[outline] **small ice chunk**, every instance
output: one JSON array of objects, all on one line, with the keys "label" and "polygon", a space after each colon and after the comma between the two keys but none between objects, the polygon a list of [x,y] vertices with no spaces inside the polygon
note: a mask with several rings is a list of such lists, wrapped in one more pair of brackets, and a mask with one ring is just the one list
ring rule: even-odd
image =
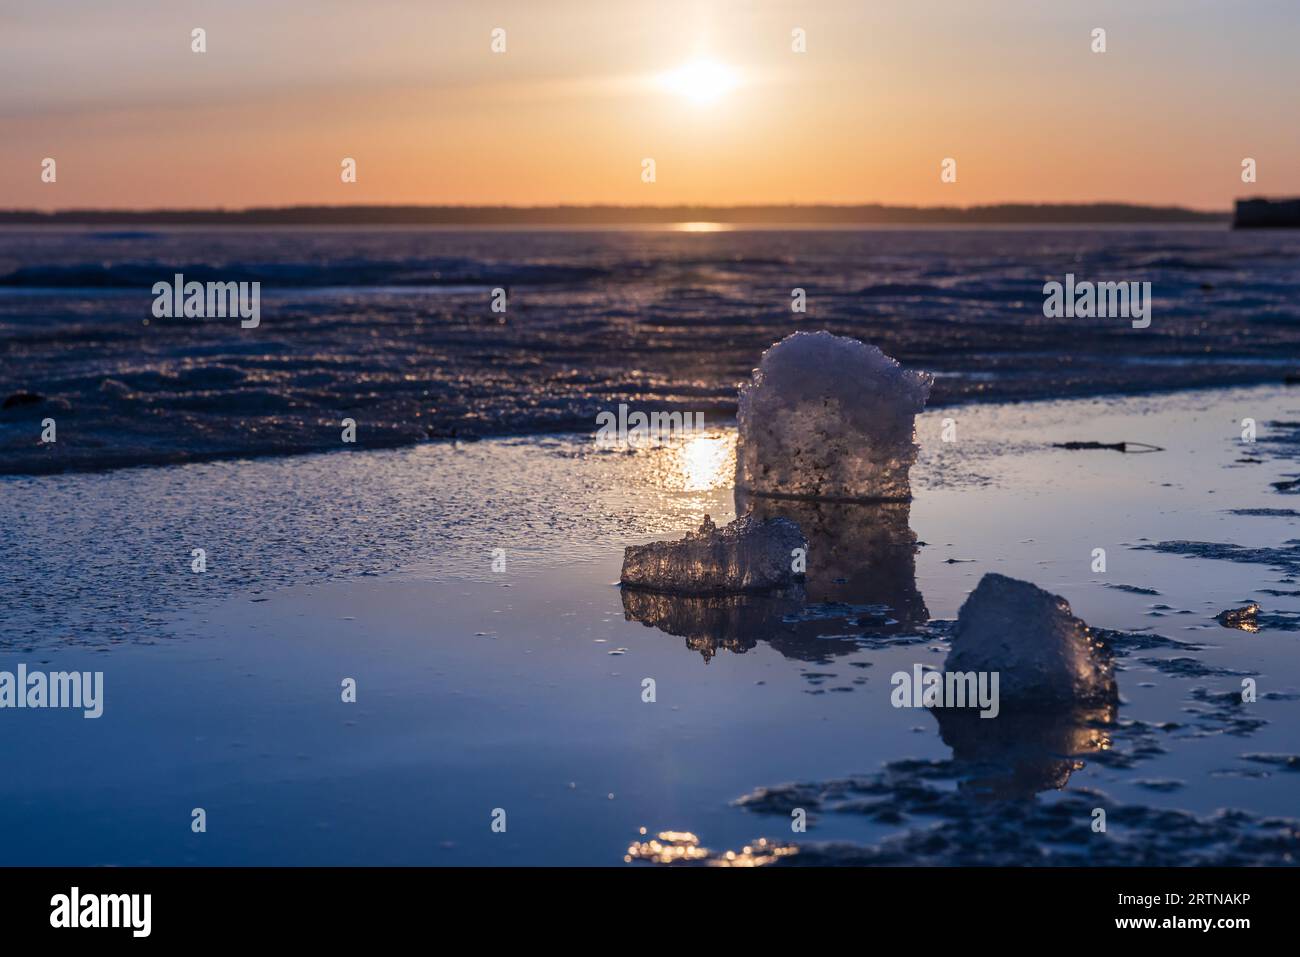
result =
[{"label": "small ice chunk", "polygon": [[1072,611],[1066,600],[1029,583],[993,573],[984,576],[961,608],[945,671],[999,673],[999,693],[1003,708],[1026,708],[1105,703],[1116,700],[1117,693],[1108,649]]},{"label": "small ice chunk", "polygon": [[768,349],[739,395],[736,487],[757,494],[815,498],[904,500],[910,498],[909,470],[916,457],[914,416],[923,410],[933,380],[930,374],[907,370],[875,346],[821,331],[794,333]]},{"label": "small ice chunk", "polygon": [[792,585],[796,580],[794,549],[807,549],[807,542],[798,525],[782,517],[764,521],[745,515],[719,530],[706,514],[699,530],[676,542],[659,542],[626,547],[620,583],[628,586],[676,593],[699,594],[735,591],[762,591]]},{"label": "small ice chunk", "polygon": [[1224,627],[1237,629],[1249,632],[1259,632],[1258,616],[1260,611],[1259,604],[1252,601],[1242,608],[1228,609],[1216,616],[1216,621]]}]

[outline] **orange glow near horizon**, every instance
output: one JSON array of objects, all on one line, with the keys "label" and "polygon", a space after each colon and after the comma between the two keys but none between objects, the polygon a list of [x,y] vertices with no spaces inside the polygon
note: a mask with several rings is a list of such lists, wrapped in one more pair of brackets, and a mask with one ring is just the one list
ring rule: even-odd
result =
[{"label": "orange glow near horizon", "polygon": [[[801,9],[777,2],[659,0],[519,2],[374,0],[362,10],[340,0],[281,6],[238,0],[201,8],[142,0],[134,17],[85,0],[69,0],[58,19],[38,5],[0,16],[0,208],[196,208],[308,204],[611,205],[870,203],[961,206],[1001,202],[1130,202],[1224,209],[1238,196],[1300,194],[1300,128],[1295,123],[1293,49],[1300,44],[1300,21],[1277,6],[1102,0],[1083,12],[1030,0],[868,4],[835,0]],[[1091,53],[1088,35],[1097,22],[1108,29],[1109,51]],[[207,52],[191,52],[189,31],[200,22],[207,31]],[[1240,181],[1243,157],[1259,162],[1258,183]],[[40,182],[44,157],[58,160],[57,183]],[[343,157],[357,160],[357,182],[339,179]],[[940,182],[940,163],[957,159],[957,182]],[[506,52],[492,52],[491,30],[507,30]],[[641,181],[642,159],[656,160],[655,182]],[[791,45],[795,28],[806,32],[806,52]]]}]

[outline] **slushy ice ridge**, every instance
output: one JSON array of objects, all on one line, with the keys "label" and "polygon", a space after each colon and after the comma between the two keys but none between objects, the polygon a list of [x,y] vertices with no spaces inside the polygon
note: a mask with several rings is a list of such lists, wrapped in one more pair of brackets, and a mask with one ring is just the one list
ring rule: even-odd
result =
[{"label": "slushy ice ridge", "polygon": [[736,487],[755,494],[842,499],[909,499],[909,472],[919,450],[914,441],[914,417],[925,408],[933,376],[905,369],[875,346],[822,331],[794,333],[767,350],[739,397]]},{"label": "slushy ice ridge", "polygon": [[945,671],[998,672],[1003,707],[1027,710],[1082,704],[1102,704],[1116,701],[1117,693],[1109,651],[1081,619],[1074,617],[1066,600],[1026,582],[993,573],[985,575],[961,607]]},{"label": "slushy ice ridge", "polygon": [[762,521],[749,516],[739,518],[720,529],[706,515],[698,531],[688,533],[683,540],[675,542],[656,542],[626,548],[620,581],[626,586],[686,594],[700,594],[742,591],[761,591],[793,585],[799,576],[795,571],[795,549],[807,549],[806,539],[796,524],[783,518]]}]

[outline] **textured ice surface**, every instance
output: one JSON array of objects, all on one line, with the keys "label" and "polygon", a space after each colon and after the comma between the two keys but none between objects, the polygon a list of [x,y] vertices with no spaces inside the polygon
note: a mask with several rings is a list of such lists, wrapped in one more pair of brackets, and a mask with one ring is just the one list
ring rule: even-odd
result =
[{"label": "textured ice surface", "polygon": [[1116,690],[1109,650],[1084,622],[1072,615],[1068,602],[1029,583],[996,574],[986,574],[962,606],[945,670],[952,671],[998,672],[1002,708],[1033,708],[1115,701]]},{"label": "textured ice surface", "polygon": [[[1001,800],[999,795],[974,794],[968,786],[970,766],[962,760],[928,762],[906,759],[889,763],[882,772],[843,779],[760,788],[735,802],[748,810],[789,820],[791,809],[798,807],[823,819],[833,814],[858,816],[876,822],[905,821],[916,825],[871,845],[821,842],[793,845],[754,841],[749,847],[762,851],[764,862],[786,865],[866,865],[1085,866],[1294,865],[1300,850],[1300,832],[1294,819],[1258,815],[1234,807],[1201,817],[1188,811],[1121,802],[1096,791],[1068,791],[1050,801]],[[1089,822],[1094,808],[1101,806],[1125,827],[1111,830],[1105,840],[1071,839],[1080,821]],[[705,850],[690,857],[695,863],[707,865],[726,862],[727,853]],[[640,858],[665,863],[676,861],[671,849]],[[778,859],[774,848],[787,849]]]},{"label": "textured ice surface", "polygon": [[796,581],[792,551],[807,548],[807,543],[798,526],[785,518],[762,521],[746,515],[719,529],[706,514],[699,530],[676,542],[657,542],[625,548],[621,580],[624,585],[677,593],[700,594],[733,591],[757,591],[793,585]]},{"label": "textured ice surface", "polygon": [[906,370],[876,347],[823,331],[794,333],[766,351],[750,382],[741,388],[738,411],[737,488],[760,494],[843,499],[905,499],[910,497],[909,470],[915,459],[914,416],[923,410],[933,378],[928,374]]},{"label": "textured ice surface", "polygon": [[[817,327],[875,343],[908,367],[940,372],[931,400],[942,402],[1108,394],[1277,381],[1300,360],[1300,231],[1034,229],[1030,230],[737,230],[708,234],[650,230],[244,229],[240,228],[56,229],[38,226],[0,230],[0,403],[19,392],[44,396],[42,403],[0,409],[0,473],[27,473],[339,448],[339,419],[357,419],[359,449],[439,438],[591,430],[594,415],[634,396],[645,409],[702,412],[710,423],[735,415],[736,383],[748,377],[759,352],[791,331],[791,311],[772,307],[772,290],[793,281],[814,290]],[[1032,305],[1046,275],[1059,275],[1064,261],[1079,275],[1139,275],[1159,282],[1163,313],[1150,330],[1124,337],[1125,361],[1115,362],[1115,322],[1044,318]],[[192,280],[262,281],[262,323],[255,331],[221,320],[153,320],[149,287],[177,272]],[[493,315],[487,306],[494,286],[511,289],[509,313]],[[47,414],[58,420],[58,443],[43,446],[34,437]],[[1253,451],[1280,449],[1270,425]]]}]

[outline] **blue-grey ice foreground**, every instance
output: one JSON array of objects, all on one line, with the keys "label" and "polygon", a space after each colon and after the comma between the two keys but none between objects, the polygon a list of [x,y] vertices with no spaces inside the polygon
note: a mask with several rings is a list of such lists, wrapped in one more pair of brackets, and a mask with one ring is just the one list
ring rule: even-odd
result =
[{"label": "blue-grey ice foreground", "polygon": [[949,672],[999,672],[1002,708],[1032,709],[1113,702],[1117,695],[1110,656],[1103,642],[1095,636],[1084,622],[1073,615],[1066,600],[1025,582],[997,574],[986,574],[961,608],[945,670]]},{"label": "blue-grey ice foreground", "polygon": [[910,498],[909,472],[918,451],[914,439],[914,417],[924,409],[933,378],[929,374],[905,369],[875,346],[823,331],[794,333],[765,351],[751,381],[743,386],[739,395],[736,488],[755,494],[806,498],[860,500],[904,500]]},{"label": "blue-grey ice foreground", "polygon": [[751,516],[744,516],[719,529],[706,514],[699,530],[676,542],[657,542],[626,548],[620,581],[623,585],[676,593],[691,594],[769,590],[793,585],[801,576],[802,560],[808,544],[798,525],[782,517],[763,521]]}]

